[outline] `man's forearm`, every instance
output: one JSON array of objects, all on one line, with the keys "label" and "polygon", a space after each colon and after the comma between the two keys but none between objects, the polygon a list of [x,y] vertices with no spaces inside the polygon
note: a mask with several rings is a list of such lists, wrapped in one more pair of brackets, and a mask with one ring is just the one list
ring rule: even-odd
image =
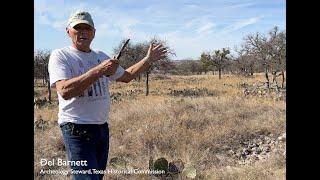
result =
[{"label": "man's forearm", "polygon": [[81,75],[65,81],[61,83],[61,87],[57,87],[58,89],[59,94],[65,99],[70,99],[77,96],[81,95],[87,88],[101,77],[103,73],[97,68],[93,68]]},{"label": "man's forearm", "polygon": [[137,77],[138,75],[146,70],[150,67],[150,63],[148,62],[146,58],[144,58],[135,64],[131,66],[125,70],[125,75],[121,78],[116,81],[126,82],[130,82],[133,79]]}]

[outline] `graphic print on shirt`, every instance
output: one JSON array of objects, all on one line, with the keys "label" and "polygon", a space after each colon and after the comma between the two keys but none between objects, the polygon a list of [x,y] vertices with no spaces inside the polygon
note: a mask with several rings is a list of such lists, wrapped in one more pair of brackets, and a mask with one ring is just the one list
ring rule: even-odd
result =
[{"label": "graphic print on shirt", "polygon": [[92,85],[94,89],[95,95],[96,96],[98,96],[97,91],[97,83],[95,81]]},{"label": "graphic print on shirt", "polygon": [[[84,66],[80,60],[79,62],[79,67],[80,67],[78,72],[78,76],[79,75],[83,74],[84,70]],[[84,97],[84,92],[80,94],[79,97]]]},{"label": "graphic print on shirt", "polygon": [[100,94],[102,97],[102,91],[100,83],[100,77],[97,82],[99,89]]},{"label": "graphic print on shirt", "polygon": [[[107,90],[107,80],[105,76],[102,76],[95,82],[88,87],[83,93],[78,96],[80,98],[86,97],[91,101],[103,98],[107,98],[104,96],[108,95]],[[74,77],[79,76],[83,74],[95,66],[101,63],[101,61],[97,56],[96,58],[96,54],[93,54],[93,57],[92,55],[85,59],[80,58],[76,61],[78,68],[72,70],[76,73],[72,76]]]},{"label": "graphic print on shirt", "polygon": [[[94,87],[92,88],[94,89],[94,93],[95,97],[101,96],[101,88],[100,91],[100,95],[98,92],[99,88],[98,90],[98,81],[100,78],[90,86]],[[90,58],[88,62],[88,70],[94,67],[96,64],[95,62],[91,60],[93,58]]]},{"label": "graphic print on shirt", "polygon": [[[101,88],[101,84],[99,83],[101,83],[100,79],[102,78],[99,78],[96,82],[99,88],[99,92],[101,96],[103,96],[102,92],[103,90]],[[99,60],[98,58],[98,62],[99,64]],[[102,79],[102,81],[103,81],[103,80]]]},{"label": "graphic print on shirt", "polygon": [[[102,91],[104,96],[105,94],[106,96],[106,87],[104,77],[105,79],[104,75],[103,77],[99,78],[99,87]],[[101,62],[101,60],[99,59],[97,59],[99,65]],[[100,84],[101,82],[102,86]]]}]

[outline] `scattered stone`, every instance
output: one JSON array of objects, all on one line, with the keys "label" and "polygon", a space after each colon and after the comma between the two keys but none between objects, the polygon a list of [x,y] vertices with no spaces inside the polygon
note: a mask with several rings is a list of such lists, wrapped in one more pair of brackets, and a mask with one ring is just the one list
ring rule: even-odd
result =
[{"label": "scattered stone", "polygon": [[173,161],[169,163],[169,166],[168,171],[173,174],[177,174],[182,172],[184,168],[184,164],[182,160],[180,158],[179,160]]},{"label": "scattered stone", "polygon": [[281,141],[285,141],[286,139],[286,134],[285,132],[282,136],[278,137],[278,140]]},{"label": "scattered stone", "polygon": [[231,155],[235,154],[236,153],[232,150],[230,150],[227,152]]},{"label": "scattered stone", "polygon": [[[260,160],[265,160],[269,158],[272,154],[277,153],[282,153],[285,157],[285,143],[283,143],[285,140],[285,134],[284,132],[281,136],[277,137],[273,134],[270,133],[269,135],[265,134],[266,135],[261,135],[261,134],[255,137],[253,135],[252,139],[247,140],[243,140],[243,138],[240,140],[238,149],[231,149],[227,151],[230,156],[239,160],[238,163],[241,164],[250,164]],[[232,137],[236,140],[238,136],[237,137],[236,135]]]},{"label": "scattered stone", "polygon": [[183,172],[181,173],[187,177],[192,179],[196,177],[197,173],[196,174],[196,169],[191,165],[186,166],[183,170]]}]

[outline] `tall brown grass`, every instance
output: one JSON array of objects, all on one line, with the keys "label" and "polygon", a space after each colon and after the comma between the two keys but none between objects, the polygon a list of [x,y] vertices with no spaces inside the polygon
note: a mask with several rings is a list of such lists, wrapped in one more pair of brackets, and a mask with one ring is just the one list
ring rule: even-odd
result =
[{"label": "tall brown grass", "polygon": [[[197,171],[197,179],[285,179],[285,157],[274,154],[265,162],[258,162],[253,165],[239,165],[236,159],[229,158],[225,161],[218,158],[221,154],[227,156],[228,149],[236,148],[239,138],[246,139],[252,135],[261,133],[279,135],[286,130],[286,101],[279,101],[272,97],[247,97],[243,96],[243,90],[239,84],[244,83],[252,84],[258,81],[263,81],[263,75],[257,75],[252,78],[247,78],[228,75],[219,80],[217,76],[209,75],[199,75],[195,76],[168,76],[164,78],[151,77],[150,86],[150,95],[145,97],[144,92],[145,85],[143,81],[139,82],[135,81],[128,84],[118,83],[111,83],[110,93],[121,92],[121,101],[116,101],[112,103],[109,119],[110,133],[110,144],[109,159],[116,157],[125,157],[129,168],[148,169],[148,163],[151,155],[154,159],[164,157],[170,161],[180,159],[187,164],[193,165]],[[49,122],[46,129],[36,129],[34,137],[35,141],[35,174],[37,179],[44,178],[37,173],[41,167],[37,164],[42,157],[50,159],[58,157],[66,158],[61,139],[61,133],[56,123],[58,110],[57,106],[47,106],[35,110],[35,117],[40,117]],[[197,96],[189,96],[188,94],[172,95],[174,89],[183,92],[188,89],[205,89],[208,94],[204,93]],[[148,179],[148,175],[107,175],[106,179]],[[45,91],[40,88],[36,88],[37,96],[44,96]],[[66,179],[66,177],[45,175],[46,178],[59,179]],[[139,89],[138,93],[127,93]]]}]

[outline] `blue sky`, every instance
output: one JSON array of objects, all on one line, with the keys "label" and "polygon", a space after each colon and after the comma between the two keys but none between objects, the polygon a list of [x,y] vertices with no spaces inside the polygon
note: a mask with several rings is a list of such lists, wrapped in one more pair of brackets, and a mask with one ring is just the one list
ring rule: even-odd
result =
[{"label": "blue sky", "polygon": [[286,30],[286,0],[280,0],[183,0],[93,0],[35,0],[34,15],[34,50],[41,49],[46,49],[51,50],[70,45],[70,40],[66,33],[65,29],[67,21],[71,13],[77,10],[85,10],[91,13],[93,19],[96,27],[96,35],[91,48],[101,50],[112,56],[113,48],[119,44],[122,39],[126,38],[130,38],[132,43],[143,42],[148,41],[155,36],[167,41],[169,46],[175,50],[177,56],[172,59],[183,59],[187,58],[198,59],[203,51],[211,51],[227,47],[233,49],[241,44],[246,35],[258,32],[265,34],[275,26],[278,26],[282,30]]}]

